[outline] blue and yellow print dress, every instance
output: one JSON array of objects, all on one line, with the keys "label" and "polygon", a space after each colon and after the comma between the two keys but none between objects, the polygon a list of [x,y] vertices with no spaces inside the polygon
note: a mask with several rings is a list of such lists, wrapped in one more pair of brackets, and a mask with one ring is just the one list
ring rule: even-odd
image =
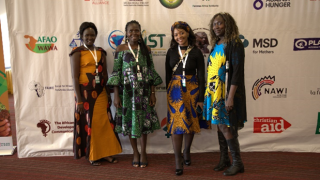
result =
[{"label": "blue and yellow print dress", "polygon": [[207,83],[205,92],[203,112],[203,118],[209,121],[213,124],[223,124],[230,125],[229,121],[229,117],[226,110],[225,105],[225,92],[226,62],[226,56],[224,50],[225,44],[216,45],[213,50],[208,59],[207,72]]}]

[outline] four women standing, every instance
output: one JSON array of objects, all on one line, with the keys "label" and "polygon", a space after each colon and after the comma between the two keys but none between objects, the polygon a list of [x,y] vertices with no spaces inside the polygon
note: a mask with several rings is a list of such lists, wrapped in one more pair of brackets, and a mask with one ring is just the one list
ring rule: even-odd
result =
[{"label": "four women standing", "polygon": [[[186,22],[180,21],[174,23],[171,28],[172,41],[166,56],[165,66],[166,70],[167,104],[168,111],[167,118],[167,130],[172,136],[172,141],[175,155],[176,169],[176,175],[183,175],[183,165],[191,165],[190,150],[194,134],[200,132],[198,113],[203,113],[204,119],[218,125],[218,136],[221,154],[220,162],[213,170],[220,171],[229,166],[223,175],[234,175],[240,172],[244,172],[244,167],[241,158],[237,130],[242,128],[246,119],[246,105],[244,81],[244,48],[239,36],[238,28],[230,13],[218,13],[210,21],[211,44],[213,48],[208,60],[206,91],[205,87],[205,71],[204,58],[201,50],[196,47],[196,38],[191,28]],[[137,167],[144,167],[148,166],[146,150],[147,135],[160,128],[158,117],[154,107],[156,103],[155,92],[155,86],[162,84],[162,79],[155,70],[150,49],[144,42],[142,38],[140,24],[136,21],[131,21],[126,24],[126,43],[118,46],[115,54],[113,72],[107,84],[114,86],[114,104],[117,109],[115,117],[116,123],[115,131],[124,135],[128,135],[133,149],[133,159],[132,166]],[[93,44],[97,34],[96,28],[83,23],[80,28],[80,34],[85,46],[78,47],[70,53],[76,98],[75,127],[75,154],[76,158],[86,155],[93,165],[100,165],[95,161],[101,158],[121,152],[121,147],[111,128],[105,111],[108,97],[105,86],[107,78],[105,51],[101,48],[96,48]],[[96,151],[97,147],[104,145],[102,141],[108,144],[108,148]],[[141,155],[138,151],[137,138],[141,138]],[[228,155],[228,146],[230,149],[233,161],[231,165]],[[185,141],[185,146],[181,157],[181,153],[183,137]],[[103,119],[98,122],[96,118]]]}]

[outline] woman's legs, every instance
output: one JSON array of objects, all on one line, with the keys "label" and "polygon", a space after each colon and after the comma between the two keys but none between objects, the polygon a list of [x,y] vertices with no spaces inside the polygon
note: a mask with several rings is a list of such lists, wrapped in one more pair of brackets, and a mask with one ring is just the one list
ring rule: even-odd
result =
[{"label": "woman's legs", "polygon": [[140,165],[140,167],[144,168],[145,167],[148,165],[147,158],[146,148],[147,144],[147,134],[142,134],[142,137],[140,138],[141,150]]},{"label": "woman's legs", "polygon": [[241,159],[240,152],[240,147],[237,136],[233,136],[231,132],[231,128],[226,125],[222,124],[219,125],[219,128],[223,134],[226,139],[228,145],[232,156],[232,166],[229,167],[223,174],[226,176],[236,175],[238,172],[243,173],[244,171],[244,166]]},{"label": "woman's legs", "polygon": [[189,133],[191,134],[187,134],[183,135],[186,137],[184,137],[185,143],[185,147],[183,153],[185,163],[184,161],[184,163],[189,166],[191,163],[191,158],[190,154],[192,142],[194,137],[194,133]]},{"label": "woman's legs", "polygon": [[175,157],[176,169],[183,169],[182,163],[181,150],[182,148],[183,134],[172,134],[172,140],[174,152],[175,153]]},{"label": "woman's legs", "polygon": [[140,163],[139,158],[140,160],[139,150],[138,152],[137,144],[137,140],[136,138],[132,138],[130,134],[129,137],[129,138],[133,151],[134,158],[133,159],[133,163],[132,163],[134,167],[139,167]]},{"label": "woman's legs", "polygon": [[218,138],[220,153],[220,159],[219,164],[215,167],[214,168],[215,171],[221,171],[225,169],[227,167],[231,165],[228,153],[228,146],[227,141],[223,134],[219,128],[219,125],[218,127]]}]

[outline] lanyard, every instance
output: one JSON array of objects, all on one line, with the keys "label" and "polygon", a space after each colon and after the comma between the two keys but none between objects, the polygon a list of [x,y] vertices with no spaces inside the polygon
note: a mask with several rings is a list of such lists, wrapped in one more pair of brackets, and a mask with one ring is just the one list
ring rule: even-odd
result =
[{"label": "lanyard", "polygon": [[[183,56],[179,45],[178,47],[179,52],[180,56],[181,60],[182,58],[183,68],[183,76],[185,76],[185,68],[187,60],[189,54],[186,49],[186,52],[184,54],[185,58],[183,60]],[[188,50],[190,48],[188,45]]]},{"label": "lanyard", "polygon": [[96,67],[98,66],[97,59],[97,55],[95,47],[94,48],[94,55],[92,52],[85,44],[83,45],[89,50],[93,57],[95,61]]},{"label": "lanyard", "polygon": [[128,46],[135,59],[137,63],[137,69],[139,73],[140,69],[140,68],[138,64],[139,61],[138,60],[140,47],[138,43],[138,49],[137,54],[134,53],[130,45],[130,43],[128,43]]}]

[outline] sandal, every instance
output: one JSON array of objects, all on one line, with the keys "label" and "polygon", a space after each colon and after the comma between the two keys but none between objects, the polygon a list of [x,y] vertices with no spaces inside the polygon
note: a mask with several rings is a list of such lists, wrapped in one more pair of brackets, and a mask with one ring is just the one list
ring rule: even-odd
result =
[{"label": "sandal", "polygon": [[93,166],[100,166],[101,164],[99,160],[93,161],[89,160],[90,164]]},{"label": "sandal", "polygon": [[114,163],[112,164],[118,163],[118,160],[115,158],[111,156],[104,158],[101,159],[110,163]]},{"label": "sandal", "polygon": [[140,162],[132,162],[132,166],[135,167],[139,167],[140,166]]},{"label": "sandal", "polygon": [[141,162],[140,165],[141,168],[144,168],[148,166],[148,162],[145,163]]}]

